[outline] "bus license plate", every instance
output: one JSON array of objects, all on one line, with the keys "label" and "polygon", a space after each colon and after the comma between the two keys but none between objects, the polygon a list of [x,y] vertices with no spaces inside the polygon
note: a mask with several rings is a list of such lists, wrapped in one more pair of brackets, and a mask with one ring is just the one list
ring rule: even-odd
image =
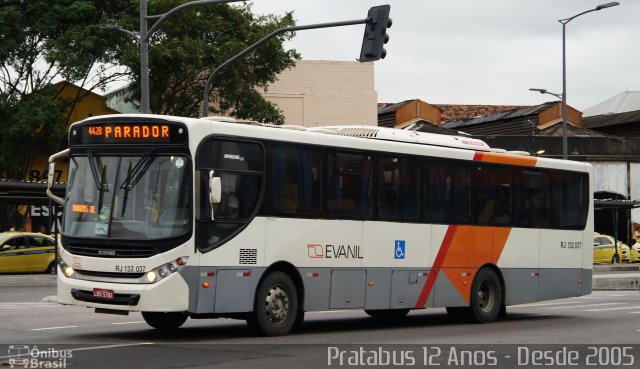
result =
[{"label": "bus license plate", "polygon": [[100,299],[111,300],[113,300],[115,295],[113,290],[95,288],[93,290],[93,296]]}]

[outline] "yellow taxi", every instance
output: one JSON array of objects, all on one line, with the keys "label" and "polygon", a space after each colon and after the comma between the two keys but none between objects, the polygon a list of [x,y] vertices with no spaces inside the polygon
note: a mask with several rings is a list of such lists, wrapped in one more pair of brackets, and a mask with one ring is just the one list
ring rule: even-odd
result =
[{"label": "yellow taxi", "polygon": [[638,262],[640,262],[640,243],[634,240],[633,240],[629,243],[631,243],[630,248],[628,259],[628,261],[633,263]]},{"label": "yellow taxi", "polygon": [[629,261],[630,247],[618,240],[617,244],[618,254],[615,254],[614,239],[612,236],[594,233],[594,263],[618,263],[622,261],[627,262]]},{"label": "yellow taxi", "polygon": [[53,237],[39,233],[17,232],[4,232],[0,234],[0,273],[36,273],[45,272],[51,274],[56,274],[55,241]]}]

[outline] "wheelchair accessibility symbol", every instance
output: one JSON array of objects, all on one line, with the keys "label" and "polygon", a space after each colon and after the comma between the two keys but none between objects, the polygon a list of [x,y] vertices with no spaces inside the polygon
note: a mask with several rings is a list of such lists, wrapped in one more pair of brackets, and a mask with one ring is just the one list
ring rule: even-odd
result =
[{"label": "wheelchair accessibility symbol", "polygon": [[395,242],[395,246],[394,259],[405,259],[405,256],[406,244],[405,240],[396,240]]}]

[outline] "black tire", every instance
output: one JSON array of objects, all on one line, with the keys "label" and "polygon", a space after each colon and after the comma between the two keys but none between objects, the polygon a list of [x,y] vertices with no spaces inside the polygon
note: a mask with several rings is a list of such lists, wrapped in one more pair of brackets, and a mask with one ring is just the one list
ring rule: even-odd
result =
[{"label": "black tire", "polygon": [[620,258],[619,254],[614,254],[612,258],[611,264],[612,262],[612,264],[616,264],[620,263]]},{"label": "black tire", "polygon": [[410,309],[382,309],[380,310],[365,310],[365,313],[374,318],[387,319],[400,319],[405,317],[409,313]]},{"label": "black tire", "polygon": [[52,275],[56,275],[57,273],[57,263],[58,262],[54,261],[52,262],[51,262],[46,271],[46,273]]},{"label": "black tire", "polygon": [[475,276],[471,290],[470,307],[471,312],[470,317],[473,322],[480,323],[486,323],[493,322],[497,317],[503,305],[503,301],[502,286],[498,277],[492,269],[488,268],[483,268]]},{"label": "black tire", "polygon": [[257,291],[253,315],[247,318],[247,323],[251,329],[262,335],[269,336],[282,336],[288,334],[296,324],[301,322],[298,320],[299,312],[298,294],[295,285],[289,276],[282,272],[276,271],[268,275],[263,281]]},{"label": "black tire", "polygon": [[303,324],[305,315],[305,313],[303,310],[299,310],[297,314],[295,324],[294,322],[293,330],[297,330],[301,328]]},{"label": "black tire", "polygon": [[186,320],[187,320],[188,316],[185,312],[142,312],[142,315],[145,321],[152,327],[158,329],[165,330],[169,330],[176,329],[183,325]]}]

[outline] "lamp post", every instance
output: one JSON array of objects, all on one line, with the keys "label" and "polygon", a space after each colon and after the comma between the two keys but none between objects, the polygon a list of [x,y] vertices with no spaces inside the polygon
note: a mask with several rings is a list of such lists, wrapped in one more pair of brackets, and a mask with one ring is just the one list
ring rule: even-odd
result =
[{"label": "lamp post", "polygon": [[[149,94],[149,67],[148,58],[149,40],[167,18],[176,12],[186,8],[201,5],[207,5],[245,1],[247,0],[198,0],[182,4],[174,8],[163,14],[150,16],[147,15],[147,0],[140,0],[140,28],[139,33],[133,32],[116,25],[110,25],[100,26],[103,28],[115,29],[126,33],[133,37],[138,41],[140,49],[140,57],[141,73],[140,77],[141,91],[141,112],[146,114],[150,113]],[[148,29],[148,20],[156,20],[154,24]]]},{"label": "lamp post", "polygon": [[567,114],[566,91],[567,93],[566,84],[566,24],[572,20],[582,15],[592,12],[619,5],[619,2],[611,2],[596,6],[595,8],[580,13],[568,18],[558,20],[562,25],[562,57],[563,75],[562,104],[563,132],[563,138],[562,142],[563,146],[563,159],[568,159],[568,151],[567,128]]}]

